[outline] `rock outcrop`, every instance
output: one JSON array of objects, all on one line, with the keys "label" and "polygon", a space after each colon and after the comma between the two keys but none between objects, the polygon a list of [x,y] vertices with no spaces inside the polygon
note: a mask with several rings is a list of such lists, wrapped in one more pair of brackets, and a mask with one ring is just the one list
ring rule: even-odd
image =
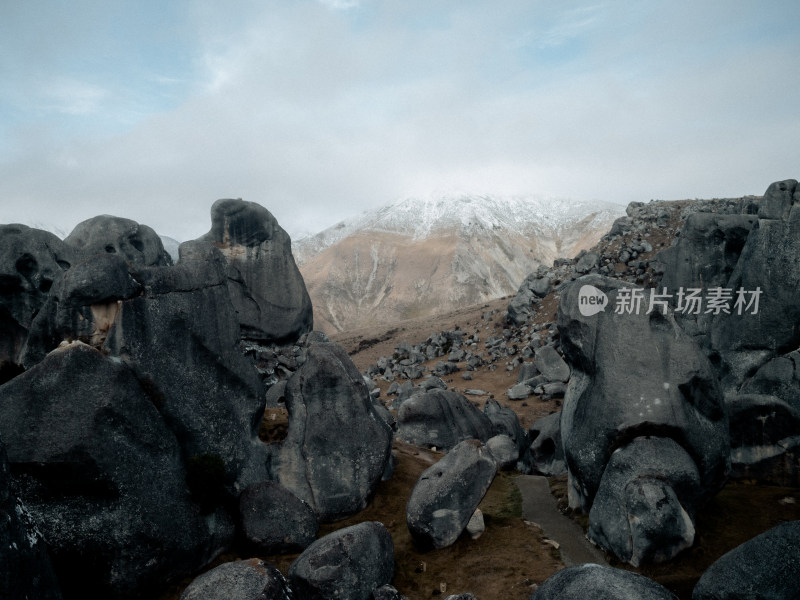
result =
[{"label": "rock outcrop", "polygon": [[261,482],[245,489],[239,499],[239,512],[241,524],[241,532],[247,544],[254,550],[266,555],[302,551],[316,539],[318,528],[317,518],[309,505],[275,482]]},{"label": "rock outcrop", "polygon": [[463,532],[497,473],[497,465],[493,456],[476,440],[467,440],[460,443],[438,462],[423,472],[413,489],[407,505],[406,514],[407,525],[415,542],[423,548],[441,549],[454,543]]},{"label": "rock outcrop", "polygon": [[131,264],[146,266],[169,266],[174,262],[166,251],[158,234],[151,228],[128,219],[107,215],[100,215],[79,223],[65,239],[64,243],[75,248],[83,257],[99,254],[116,254]]},{"label": "rock outcrop", "polygon": [[374,590],[390,583],[394,574],[394,545],[389,531],[379,522],[364,522],[332,533],[314,542],[292,564],[288,573],[291,587],[297,598],[334,598],[344,600],[368,600]]},{"label": "rock outcrop", "polygon": [[[658,306],[651,312],[617,310],[629,298],[633,298],[637,288],[597,276],[587,276],[570,285],[563,293],[558,315],[562,349],[572,371],[561,415],[561,432],[569,479],[570,506],[589,510],[603,485],[624,488],[627,484],[606,479],[612,454],[640,437],[669,438],[675,442],[675,452],[683,457],[678,464],[695,463],[698,476],[693,486],[677,486],[663,496],[667,502],[678,502],[665,511],[671,515],[693,514],[694,509],[716,493],[725,482],[730,466],[730,445],[727,414],[712,366],[699,347],[680,328],[667,307]],[[586,311],[579,298],[588,294],[604,299],[605,310]],[[633,547],[649,547],[648,540],[657,537],[654,533],[631,531],[632,535],[643,534],[643,538],[632,540]],[[632,482],[636,478],[634,468],[627,477]]]},{"label": "rock outcrop", "polygon": [[391,450],[392,430],[375,411],[364,380],[342,348],[333,343],[319,343],[308,346],[304,362],[286,383],[285,398],[289,419],[288,435],[282,442],[271,447],[270,470],[273,478],[311,506],[321,522],[337,520],[363,510],[383,475]]},{"label": "rock outcrop", "polygon": [[212,228],[202,239],[211,243],[221,250],[227,262],[228,287],[239,321],[243,338],[264,343],[285,343],[294,341],[312,329],[313,319],[311,302],[303,279],[292,255],[290,238],[267,209],[255,203],[234,199],[223,199],[215,202],[211,210]]},{"label": "rock outcrop", "polygon": [[127,365],[83,344],[77,343],[49,354],[44,361],[0,387],[0,438],[7,442],[9,462],[24,502],[46,541],[64,594],[70,597],[93,595],[121,599],[145,593],[201,567],[232,542],[233,522],[214,506],[202,511],[200,499],[212,486],[224,484],[206,476],[193,486],[175,434],[165,424],[156,407],[160,403]]},{"label": "rock outcrop", "polygon": [[33,319],[45,303],[53,285],[76,260],[77,253],[53,234],[21,225],[0,225],[0,384],[21,372],[21,357]]},{"label": "rock outcrop", "polygon": [[404,402],[398,412],[398,437],[410,443],[448,451],[464,440],[475,439],[485,442],[493,435],[493,425],[489,418],[472,405],[465,397],[457,393],[438,389],[433,389],[426,392],[417,393]]},{"label": "rock outcrop", "polygon": [[560,426],[561,414],[560,411],[537,420],[529,429],[528,436],[530,440],[530,446],[524,457],[524,462],[533,474],[537,474],[545,476],[555,476],[567,472],[563,449]]}]

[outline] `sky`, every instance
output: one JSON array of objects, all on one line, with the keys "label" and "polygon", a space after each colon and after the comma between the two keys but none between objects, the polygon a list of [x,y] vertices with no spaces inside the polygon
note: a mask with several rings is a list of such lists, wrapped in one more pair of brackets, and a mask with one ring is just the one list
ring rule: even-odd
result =
[{"label": "sky", "polygon": [[313,232],[396,199],[457,190],[504,195],[518,194],[615,202],[761,195],[770,182],[800,176],[800,2],[771,0],[558,1],[520,0],[147,0],[5,0],[0,6],[0,223],[18,222],[69,231],[79,222],[102,213],[133,219],[181,241],[199,237],[210,229],[209,209],[217,198],[241,198],[265,205],[292,236]]}]

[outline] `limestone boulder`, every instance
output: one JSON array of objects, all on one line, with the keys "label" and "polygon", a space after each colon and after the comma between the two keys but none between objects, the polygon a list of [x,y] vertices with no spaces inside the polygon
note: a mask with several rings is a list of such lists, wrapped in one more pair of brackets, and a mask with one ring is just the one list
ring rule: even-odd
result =
[{"label": "limestone boulder", "polygon": [[287,580],[276,568],[256,558],[224,563],[193,580],[180,596],[180,600],[293,600]]},{"label": "limestone boulder", "polygon": [[406,515],[407,524],[413,539],[420,547],[440,549],[453,544],[465,529],[475,510],[497,474],[497,464],[491,453],[476,440],[467,440],[460,443],[438,462],[423,472],[414,487],[407,504]]},{"label": "limestone boulder", "polygon": [[237,199],[223,199],[215,202],[211,209],[212,229],[201,239],[211,243],[221,250],[227,262],[227,283],[241,328],[242,337],[264,343],[285,343],[295,341],[303,334],[312,330],[313,319],[311,302],[303,279],[293,257],[290,238],[267,209],[258,204]]},{"label": "limestone boulder", "polygon": [[321,522],[337,520],[361,511],[373,494],[383,474],[391,453],[392,433],[390,426],[376,412],[363,378],[344,350],[334,343],[318,343],[309,346],[305,354],[305,361],[289,379],[285,391],[286,406],[289,413],[288,436],[280,443],[272,446],[269,462],[272,478],[311,506]]},{"label": "limestone boulder", "polygon": [[65,239],[64,243],[76,249],[81,255],[88,256],[98,254],[115,254],[130,263],[145,266],[167,266],[172,264],[172,259],[164,247],[161,239],[153,229],[146,225],[142,225],[132,220],[108,215],[100,215],[79,223]]},{"label": "limestone boulder", "polygon": [[437,389],[433,389],[426,392],[419,392],[404,401],[398,412],[398,437],[410,443],[448,451],[464,440],[477,439],[486,442],[493,434],[493,426],[491,420],[459,393]]},{"label": "limestone boulder", "polygon": [[641,575],[619,569],[592,564],[584,564],[570,567],[559,571],[544,582],[531,597],[530,600],[583,600],[590,598],[597,600],[677,600],[676,596],[659,584]]}]

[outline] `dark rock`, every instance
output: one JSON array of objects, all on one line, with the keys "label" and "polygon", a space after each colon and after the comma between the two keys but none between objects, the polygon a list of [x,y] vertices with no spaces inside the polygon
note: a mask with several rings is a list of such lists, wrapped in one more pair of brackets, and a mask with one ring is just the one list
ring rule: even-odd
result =
[{"label": "dark rock", "polygon": [[[623,284],[632,296],[634,287],[598,276],[587,276],[576,281],[562,293],[558,317],[562,349],[573,370],[562,409],[561,431],[568,472],[570,506],[588,511],[601,484],[601,479],[614,451],[643,436],[670,438],[678,443],[695,463],[698,471],[697,488],[686,494],[696,499],[694,505],[698,507],[716,493],[725,482],[730,466],[730,444],[727,414],[714,370],[702,351],[680,328],[671,314],[617,311],[610,308],[621,306],[626,297],[621,290]],[[580,313],[579,290],[588,285],[592,294],[606,294],[608,299],[607,309],[588,316]],[[648,533],[652,540],[658,536]]]},{"label": "dark rock", "polygon": [[433,446],[447,452],[461,441],[469,439],[478,439],[484,442],[492,436],[492,422],[463,396],[454,392],[435,389],[415,394],[402,404],[398,413],[398,437],[411,443],[424,446]]},{"label": "dark rock", "polygon": [[19,486],[19,495],[48,544],[54,567],[66,596],[124,598],[142,595],[199,569],[232,542],[234,524],[216,507],[224,493],[223,482],[210,471],[199,471],[192,482],[175,435],[166,426],[156,407],[161,403],[119,359],[106,357],[94,349],[78,343],[49,354],[45,360],[0,388],[0,437],[7,442],[9,462]]},{"label": "dark rock", "polygon": [[777,485],[794,487],[800,485],[800,412],[775,396],[748,394],[725,397],[730,419],[732,478],[754,479]]},{"label": "dark rock", "polygon": [[463,531],[496,475],[497,465],[491,454],[476,440],[467,440],[458,444],[443,458],[423,472],[413,489],[407,505],[406,517],[409,530],[415,542],[423,548],[441,549],[454,543]]},{"label": "dark rock", "polygon": [[153,229],[145,225],[141,225],[132,220],[108,215],[100,215],[79,223],[64,241],[85,256],[108,253],[117,255],[132,264],[147,266],[168,266],[173,264],[170,256],[165,250],[160,238]]},{"label": "dark rock", "polygon": [[376,412],[363,379],[343,349],[334,343],[320,343],[308,347],[306,361],[288,380],[286,390],[286,406],[289,413],[288,435],[280,444],[272,446],[270,471],[276,480],[312,507],[321,522],[337,520],[358,512],[364,508],[380,480],[391,452],[392,430]]},{"label": "dark rock", "polygon": [[333,598],[344,600],[369,600],[373,591],[391,582],[394,572],[394,548],[392,538],[387,529],[379,522],[364,522],[332,533],[316,541],[303,552],[291,566],[288,572],[292,590],[298,598],[311,600]]},{"label": "dark rock", "polygon": [[535,364],[528,362],[524,362],[520,367],[517,382],[520,383],[527,383],[527,381],[538,375],[539,371]]},{"label": "dark rock", "polygon": [[589,539],[613,552],[618,558],[635,566],[648,562],[663,562],[672,558],[682,550],[691,546],[694,540],[694,516],[700,482],[697,468],[691,457],[674,441],[668,438],[637,438],[612,454],[604,473],[590,512]]},{"label": "dark rock", "polygon": [[291,240],[269,211],[256,203],[233,199],[224,199],[216,201],[211,209],[212,228],[202,239],[212,243],[222,251],[228,263],[228,287],[241,325],[242,337],[263,342],[287,343],[312,330],[312,306],[305,284],[291,252]]},{"label": "dark rock", "polygon": [[533,391],[530,385],[523,383],[518,383],[511,388],[507,390],[506,395],[511,400],[523,400],[529,397]]},{"label": "dark rock", "polygon": [[258,375],[251,361],[241,353],[238,323],[225,282],[225,260],[217,249],[205,242],[187,242],[180,246],[181,258],[175,267],[142,269],[133,275],[143,284],[143,295],[123,301],[104,347],[111,355],[122,357],[133,365],[138,377],[154,390],[159,398],[159,409],[171,430],[176,433],[185,457],[211,455],[219,457],[225,465],[226,480],[238,491],[251,484],[266,480],[266,448],[256,437],[264,410],[265,399]]},{"label": "dark rock", "polygon": [[800,561],[797,556],[800,546],[800,521],[784,523],[757,536],[727,553],[710,566],[700,579],[693,591],[692,600],[785,600],[800,598]]},{"label": "dark rock", "polygon": [[503,407],[495,400],[490,398],[486,402],[483,409],[483,413],[487,416],[492,423],[492,432],[494,435],[503,434],[507,435],[516,444],[519,453],[524,451],[528,444],[528,438],[526,433],[520,424],[517,414],[509,408]]},{"label": "dark rock", "polygon": [[535,364],[538,370],[551,382],[568,382],[570,375],[570,369],[555,349],[551,346],[543,346],[535,350]]},{"label": "dark rock", "polygon": [[533,303],[539,299],[544,297],[549,293],[551,286],[550,278],[541,276],[535,272],[527,276],[520,286],[519,290],[508,306],[508,316],[512,323],[516,325],[521,325],[529,321],[533,317],[534,313]]},{"label": "dark rock", "polygon": [[743,394],[751,394],[772,395],[777,397],[797,410],[800,410],[800,351],[795,351],[788,354],[774,358],[766,363],[749,379],[743,385],[739,391]]},{"label": "dark rock", "polygon": [[575,266],[575,271],[580,274],[585,274],[596,270],[599,265],[600,259],[600,254],[590,251],[584,254],[577,262]]},{"label": "dark rock", "polygon": [[[800,262],[795,259],[800,253],[800,204],[794,204],[788,220],[774,220],[760,219],[748,237],[737,264],[726,286],[732,290],[734,295],[729,315],[723,312],[715,316],[711,326],[710,350],[712,358],[719,359],[722,382],[726,391],[734,391],[755,371],[770,359],[797,349],[800,344],[800,305],[797,301],[797,290],[800,285]],[[746,304],[735,308],[740,288],[744,293],[746,303],[754,299],[753,293],[761,293],[756,315],[754,305],[748,310]]]},{"label": "dark rock", "polygon": [[424,390],[436,389],[440,389],[447,390],[447,384],[440,378],[435,376],[431,376],[419,383],[418,387],[422,388]]},{"label": "dark rock", "polygon": [[10,490],[11,477],[4,444],[0,440],[0,597],[8,599],[53,600],[61,600],[61,594],[44,541],[31,516],[23,504]]},{"label": "dark rock", "polygon": [[558,572],[546,580],[531,597],[530,600],[585,600],[589,598],[596,600],[677,600],[676,596],[659,584],[641,575],[619,569],[589,563],[568,567]]},{"label": "dark rock", "polygon": [[256,558],[246,560],[224,563],[196,578],[182,593],[179,600],[291,600],[292,596],[287,581],[277,569]]},{"label": "dark rock", "polygon": [[528,436],[531,442],[525,460],[533,473],[545,476],[556,476],[566,472],[566,465],[563,451],[560,426],[561,412],[557,412],[537,420],[529,429]]},{"label": "dark rock", "polygon": [[401,595],[396,588],[388,584],[387,584],[373,590],[371,598],[374,600],[408,600],[405,596]]},{"label": "dark rock", "polygon": [[278,554],[302,551],[316,539],[318,528],[318,522],[311,507],[288,490],[274,482],[261,482],[245,489],[239,499],[239,511],[241,522],[242,535],[254,551],[266,554]]},{"label": "dark rock", "polygon": [[789,218],[789,214],[793,205],[797,203],[797,181],[792,179],[783,181],[775,182],[770,185],[759,203],[758,219],[780,219],[785,220]]},{"label": "dark rock", "polygon": [[51,233],[21,225],[0,225],[0,384],[22,370],[14,367],[22,363],[21,354],[33,319],[45,303],[52,286],[76,260],[76,252]]},{"label": "dark rock", "polygon": [[275,408],[285,403],[286,380],[280,380],[273,385],[267,390],[266,397],[266,407]]},{"label": "dark rock", "polygon": [[513,440],[508,435],[500,434],[492,437],[486,443],[486,447],[497,463],[499,469],[504,470],[515,469],[520,453],[519,449]]}]

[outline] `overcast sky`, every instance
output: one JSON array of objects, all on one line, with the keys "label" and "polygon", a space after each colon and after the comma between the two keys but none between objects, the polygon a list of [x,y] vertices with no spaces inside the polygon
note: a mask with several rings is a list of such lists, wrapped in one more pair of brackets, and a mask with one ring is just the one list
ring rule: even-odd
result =
[{"label": "overcast sky", "polygon": [[69,231],[77,222],[102,213],[132,218],[180,240],[193,239],[209,230],[209,207],[217,198],[238,197],[264,204],[290,233],[319,230],[345,218],[401,197],[454,189],[503,194],[521,193],[620,202],[761,194],[774,179],[800,178],[800,1],[641,0],[584,2],[519,0],[262,0],[220,2],[213,0],[4,0],[0,6],[0,222],[40,223]]}]

